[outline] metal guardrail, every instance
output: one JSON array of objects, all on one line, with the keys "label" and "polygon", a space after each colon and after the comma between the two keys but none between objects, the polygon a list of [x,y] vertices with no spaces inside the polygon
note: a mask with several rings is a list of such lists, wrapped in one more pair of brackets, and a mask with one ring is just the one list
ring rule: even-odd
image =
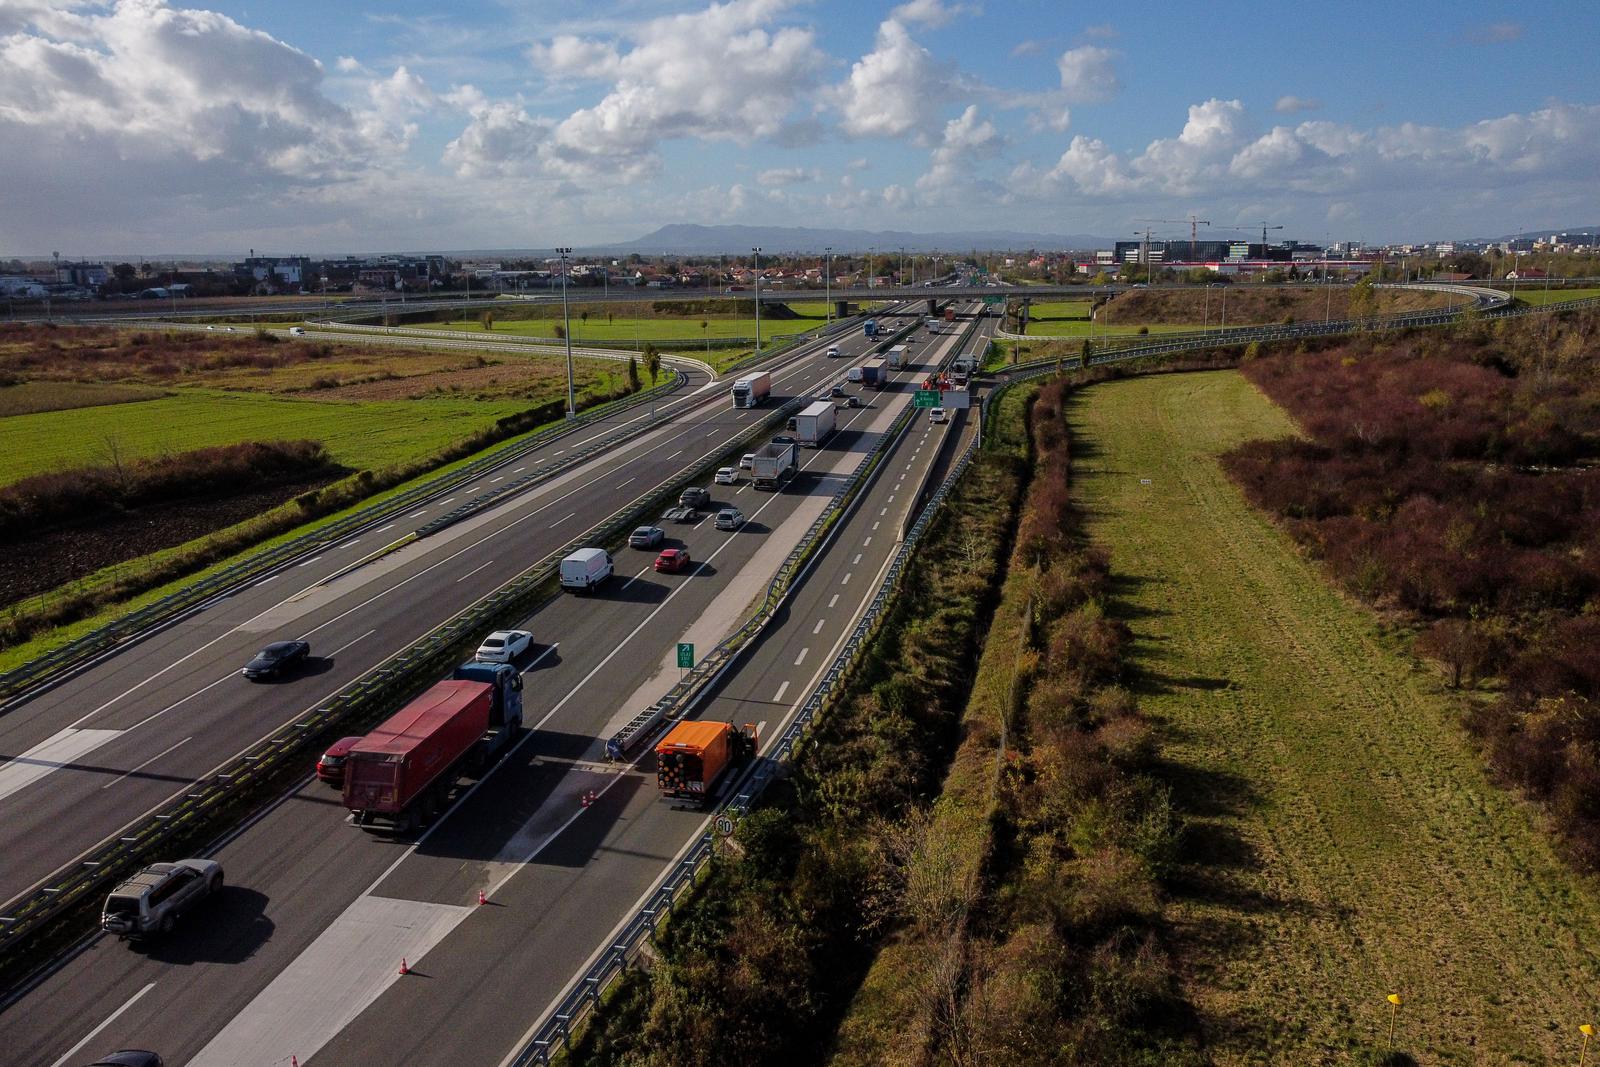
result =
[{"label": "metal guardrail", "polygon": [[[631,965],[643,944],[654,936],[657,926],[693,884],[714,852],[714,835],[706,831],[677,859],[615,938],[557,1002],[557,1006],[515,1058],[514,1067],[549,1064],[551,1055],[569,1043],[574,1026],[598,1005],[605,988]],[[742,818],[772,778],[778,764],[787,761],[813,720],[836,698],[882,622],[911,557],[935,515],[982,445],[976,433],[898,548],[879,590],[827,672],[768,754],[759,759],[747,777],[747,786],[719,808],[718,813]],[[722,643],[731,646],[728,658],[706,672],[691,692],[693,673],[673,688],[683,687],[676,703],[671,693],[628,725],[607,747],[633,728],[646,737],[653,727],[639,725],[659,707],[675,706],[686,712],[753,636],[766,626],[787,595],[793,579],[824,540],[830,519],[837,522],[860,496],[859,492],[882,467],[882,460],[914,420],[916,408],[907,407],[885,433],[871,457],[836,494],[769,585],[767,598],[748,622]],[[945,363],[960,352],[982,321],[975,316],[964,335],[952,349]],[[1001,389],[984,397],[984,412]],[[853,491],[856,495],[843,505],[840,500]]]},{"label": "metal guardrail", "polygon": [[79,858],[13,904],[8,914],[0,916],[0,972],[5,970],[58,919],[106,891],[177,838],[205,835],[218,815],[239,811],[258,799],[251,791],[258,784],[271,785],[287,767],[305,768],[325,739],[358,724],[373,722],[424,687],[429,680],[450,669],[491,630],[524,617],[552,588],[562,558],[585,545],[618,543],[641,516],[660,506],[682,486],[712,472],[726,453],[744,447],[803,406],[807,398],[798,397],[771,411],[717,453],[681,468],[614,515],[586,531],[468,609],[349,684],[308,713],[274,732],[196,784],[191,790]]},{"label": "metal guardrail", "polygon": [[[577,418],[499,448],[457,469],[434,477],[417,486],[276,546],[256,552],[241,560],[0,675],[0,700],[12,701],[48,681],[58,681],[62,674],[209,603],[303,556],[326,549],[344,539],[432,497],[471,481],[491,470],[634,405],[659,398],[681,387],[688,379],[676,371],[672,380],[647,391],[590,408]],[[666,416],[633,428],[632,433],[643,432]]]}]

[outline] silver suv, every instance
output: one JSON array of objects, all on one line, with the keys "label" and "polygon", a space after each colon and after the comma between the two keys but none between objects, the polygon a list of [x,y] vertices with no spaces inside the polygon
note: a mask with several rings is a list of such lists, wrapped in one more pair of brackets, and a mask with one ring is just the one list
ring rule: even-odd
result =
[{"label": "silver suv", "polygon": [[208,897],[218,893],[223,887],[223,870],[218,862],[202,859],[186,859],[171,863],[153,863],[114,889],[107,899],[101,919],[101,928],[127,940],[170,933],[177,917]]}]

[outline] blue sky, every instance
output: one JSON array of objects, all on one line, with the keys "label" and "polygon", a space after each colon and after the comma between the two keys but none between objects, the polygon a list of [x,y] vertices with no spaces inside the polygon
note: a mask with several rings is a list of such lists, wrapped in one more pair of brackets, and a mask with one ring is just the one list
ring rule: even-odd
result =
[{"label": "blue sky", "polygon": [[1135,218],[1201,215],[1221,228],[1270,217],[1304,239],[1409,240],[1600,222],[1594,175],[1600,172],[1600,4],[1411,3],[1274,6],[1242,3],[1094,5],[1063,0],[915,0],[897,5],[785,0],[476,3],[453,10],[407,0],[384,3],[0,0],[0,183],[0,256],[46,250],[193,251],[512,247],[624,240],[672,222],[1129,234]]}]

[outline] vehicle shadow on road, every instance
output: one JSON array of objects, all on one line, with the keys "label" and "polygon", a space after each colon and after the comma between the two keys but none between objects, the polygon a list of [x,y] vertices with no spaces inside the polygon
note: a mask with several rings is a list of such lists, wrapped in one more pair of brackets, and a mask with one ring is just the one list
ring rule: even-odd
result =
[{"label": "vehicle shadow on road", "polygon": [[179,966],[206,963],[238,964],[250,959],[260,947],[269,941],[276,926],[265,913],[269,898],[265,894],[247,887],[226,885],[216,897],[206,901],[181,918],[174,932],[166,938],[149,942],[140,951],[154,961]]}]

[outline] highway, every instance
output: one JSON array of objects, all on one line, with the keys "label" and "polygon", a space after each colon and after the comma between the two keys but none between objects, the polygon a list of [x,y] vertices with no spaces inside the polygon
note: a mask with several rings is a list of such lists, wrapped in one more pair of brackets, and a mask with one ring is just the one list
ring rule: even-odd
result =
[{"label": "highway", "polygon": [[[697,458],[715,454],[763,412],[732,410],[723,387],[699,377],[676,404],[681,416],[501,504],[340,578],[337,572],[438,514],[600,437],[648,413],[627,411],[508,465],[397,520],[268,576],[94,665],[30,700],[10,706],[0,723],[0,797],[1,899],[11,901],[64,864],[203,778],[252,743],[314,706],[424,633],[500,586]],[[252,685],[237,670],[262,643],[287,637],[308,639],[315,657],[309,670],[281,682]],[[808,392],[837,372],[820,354],[822,342],[779,357],[773,392],[779,397]],[[850,353],[864,352],[868,342],[857,333],[841,342]]]},{"label": "highway", "polygon": [[[0,1042],[16,1064],[70,1064],[119,1046],[156,1048],[172,1063],[428,1064],[499,1063],[705,819],[655,801],[652,768],[596,764],[604,736],[677,680],[669,658],[676,641],[693,641],[703,652],[744,618],[800,535],[908,399],[913,371],[906,370],[869,407],[839,412],[840,429],[821,450],[802,452],[803,472],[784,493],[764,494],[741,485],[716,487],[716,500],[736,503],[751,519],[741,531],[673,527],[700,565],[688,575],[660,576],[647,571],[653,553],[623,551],[612,587],[595,598],[556,598],[526,621],[537,643],[526,664],[529,733],[509,758],[413,846],[349,827],[335,793],[312,781],[266,812],[217,853],[230,877],[224,897],[165,943],[138,952],[109,938],[94,939],[0,1018]],[[922,475],[945,437],[968,432],[963,420],[942,428],[918,419],[796,593],[784,614],[701,713],[757,722],[772,736],[793,712],[873,589]],[[821,384],[841,376],[844,364],[817,357],[792,374]],[[589,482],[615,492],[620,465]],[[943,334],[926,347],[930,361],[954,340]],[[541,508],[543,520],[564,514],[571,502]],[[591,790],[600,796],[591,808],[579,799]],[[414,973],[395,974],[403,956]]]}]

